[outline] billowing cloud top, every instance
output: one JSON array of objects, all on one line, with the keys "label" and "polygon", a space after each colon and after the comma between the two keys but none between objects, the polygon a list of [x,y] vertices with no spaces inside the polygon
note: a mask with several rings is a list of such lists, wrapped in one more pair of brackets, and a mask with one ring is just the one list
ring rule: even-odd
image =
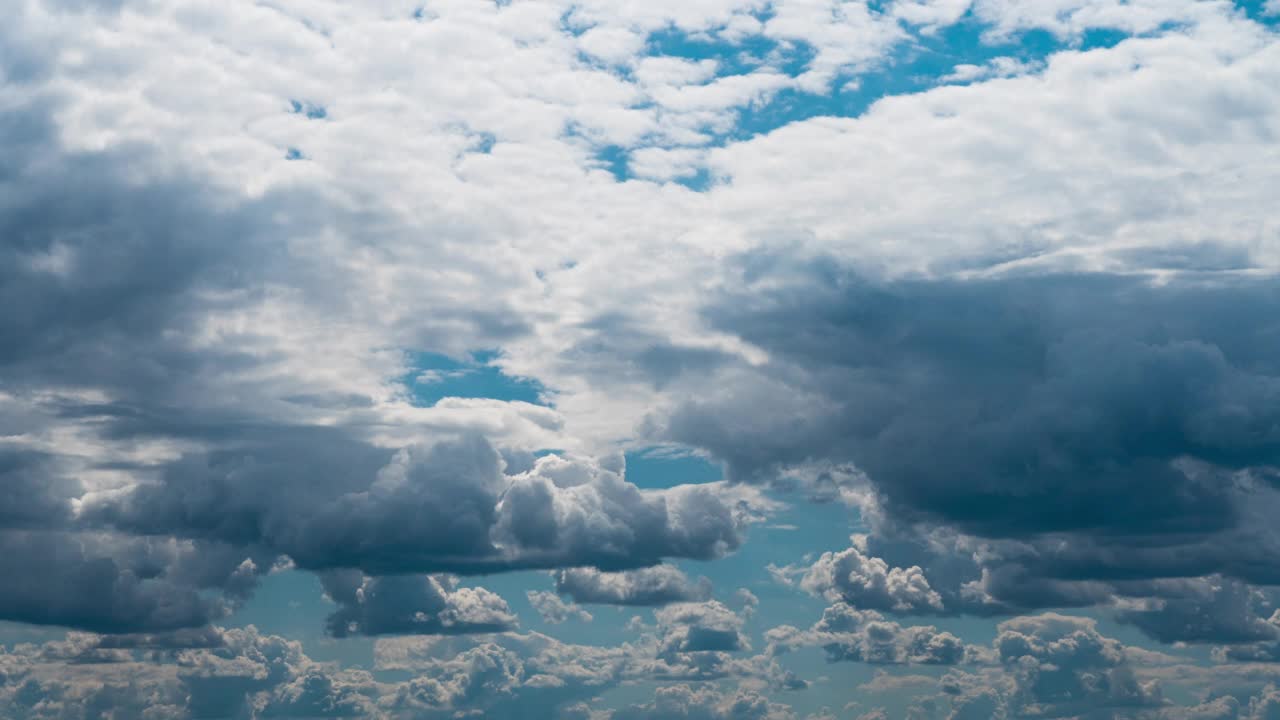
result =
[{"label": "billowing cloud top", "polygon": [[1280,210],[1280,4],[1275,0],[412,0],[213,3],[200,0],[13,0],[0,25],[0,717],[507,717],[626,718],[1269,718],[1280,705]]}]

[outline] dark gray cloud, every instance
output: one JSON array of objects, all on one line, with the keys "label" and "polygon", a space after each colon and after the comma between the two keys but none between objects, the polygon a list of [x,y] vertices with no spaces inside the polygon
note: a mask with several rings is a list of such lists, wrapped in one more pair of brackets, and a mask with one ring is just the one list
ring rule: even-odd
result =
[{"label": "dark gray cloud", "polygon": [[[1229,578],[1210,577],[1201,579],[1155,581],[1143,587],[1152,599],[1147,607],[1127,609],[1118,613],[1119,619],[1137,626],[1150,636],[1163,642],[1199,642],[1242,643],[1280,639],[1280,625],[1266,620],[1274,611],[1266,592]],[[1125,588],[1132,592],[1139,588]]]},{"label": "dark gray cloud", "polygon": [[[0,617],[28,623],[68,626],[106,633],[155,632],[197,627],[227,615],[254,585],[260,570],[249,557],[207,544],[195,545],[163,540],[129,538],[104,533],[10,530],[0,532],[0,573],[7,579],[0,591]],[[215,591],[212,597],[201,590]]]},{"label": "dark gray cloud", "polygon": [[[520,454],[476,434],[475,425],[502,431],[495,423],[446,422],[391,443],[375,437],[387,427],[367,396],[299,378],[306,363],[269,331],[254,332],[255,312],[279,299],[280,288],[319,324],[349,315],[359,299],[325,260],[291,251],[289,238],[312,237],[332,227],[369,227],[369,210],[342,209],[293,189],[246,198],[165,159],[156,148],[120,146],[106,152],[67,152],[52,131],[56,102],[17,104],[0,122],[0,181],[0,306],[16,310],[0,313],[0,432],[24,439],[0,454],[0,542],[17,582],[0,586],[0,618],[130,633],[202,626],[236,604],[280,555],[309,570],[357,569],[369,575],[465,573],[591,565],[613,570],[650,566],[668,557],[717,558],[741,545],[744,514],[712,487],[643,492],[624,480],[619,466],[543,457],[534,468],[508,468],[502,458]],[[492,346],[525,330],[518,316],[497,302],[483,307],[450,306],[387,333],[413,347]],[[197,547],[213,559],[204,563],[156,548]],[[117,538],[87,551],[82,532]],[[377,244],[380,232],[370,230],[351,242]],[[93,593],[67,592],[77,576]]]},{"label": "dark gray cloud", "polygon": [[23,150],[8,154],[0,170],[0,187],[5,197],[0,213],[0,304],[21,310],[0,316],[0,362],[9,388],[37,390],[46,385],[104,390],[126,405],[153,404],[159,409],[184,395],[183,384],[220,363],[243,364],[248,357],[212,347],[197,355],[183,345],[209,293],[252,289],[278,268],[281,250],[267,239],[284,228],[270,217],[297,200],[275,195],[255,202],[240,202],[193,176],[176,171],[156,177],[137,170],[154,163],[155,149],[128,147],[101,153],[64,153],[49,133],[52,104],[23,107],[0,126],[0,146]]},{"label": "dark gray cloud", "polygon": [[[1274,465],[1280,460],[1280,324],[1280,291],[1272,281],[1185,275],[1158,284],[1136,276],[1068,275],[960,280],[872,281],[830,261],[804,264],[776,256],[756,256],[741,264],[741,286],[704,310],[714,329],[735,334],[769,355],[763,366],[727,365],[655,426],[670,440],[706,449],[726,462],[731,477],[740,483],[795,478],[794,468],[854,466],[869,478],[880,512],[880,529],[942,527],[989,541],[961,572],[945,572],[936,590],[947,601],[966,582],[988,608],[1090,605],[1112,597],[1114,582],[1223,573],[1253,582],[1277,582],[1274,559],[1280,543],[1263,515],[1276,504]],[[884,557],[897,566],[923,565],[920,558]]]},{"label": "dark gray cloud", "polygon": [[[140,460],[5,447],[0,465],[0,544],[15,581],[0,588],[0,618],[133,633],[202,625],[226,611],[228,601],[208,598],[203,590],[222,590],[232,601],[247,591],[256,572],[234,572],[246,558],[264,570],[282,553],[304,569],[358,568],[373,572],[479,571],[594,563],[618,567],[644,566],[671,555],[713,558],[741,543],[734,512],[709,493],[645,497],[616,476],[597,488],[561,488],[534,475],[517,481],[505,475],[498,451],[475,436],[399,453],[370,444],[360,429],[307,426],[305,414],[333,406],[298,402],[299,388],[248,389],[235,378],[279,358],[191,340],[208,316],[260,300],[273,281],[303,288],[318,310],[344,301],[325,289],[305,259],[285,263],[284,237],[301,229],[280,217],[322,219],[293,209],[325,205],[278,193],[251,201],[233,198],[190,175],[138,172],[151,164],[147,148],[121,148],[108,153],[64,153],[49,130],[51,105],[34,105],[6,113],[0,125],[0,145],[15,149],[0,162],[0,306],[22,310],[0,314],[0,425],[8,435],[55,427],[126,448],[144,442],[179,443],[185,450],[177,460]],[[230,572],[165,567],[154,548],[173,546],[172,538],[198,543]],[[110,472],[133,480],[130,490],[81,497],[93,489],[78,479],[87,472]],[[52,531],[113,532],[120,538],[88,554],[77,535]],[[620,514],[609,527],[631,540],[595,536],[588,521],[603,514]],[[552,505],[585,503],[561,515]],[[366,407],[369,399],[354,397],[343,406]],[[147,559],[112,556],[115,548]],[[304,425],[283,419],[291,410]],[[683,521],[692,513],[711,522]],[[456,331],[458,319],[440,319]],[[82,502],[73,520],[72,501]]]},{"label": "dark gray cloud", "polygon": [[176,462],[165,469],[162,481],[92,503],[82,515],[87,521],[137,533],[159,533],[207,538],[272,548],[306,569],[358,568],[372,574],[449,572],[471,574],[513,569],[592,564],[608,568],[641,567],[668,557],[715,558],[739,546],[744,521],[737,510],[711,488],[698,487],[642,492],[611,470],[588,461],[545,456],[528,472],[507,476],[502,456],[485,438],[472,434],[394,452],[381,450],[325,428],[266,429],[263,441]]},{"label": "dark gray cloud", "polygon": [[53,467],[57,462],[57,457],[47,453],[30,450],[0,448],[0,528],[16,529],[23,528],[50,528],[65,524],[71,517],[70,499],[79,495],[81,490],[79,483],[55,471]]},{"label": "dark gray cloud", "polygon": [[340,608],[327,619],[328,633],[338,637],[351,635],[496,633],[514,629],[518,622],[502,598],[483,588],[458,587],[455,581],[447,576],[406,575],[369,578],[354,570],[323,572],[320,577],[326,593]]},{"label": "dark gray cloud", "polygon": [[[772,415],[799,421],[775,428],[754,413],[731,417],[714,398],[689,403],[670,419],[673,437],[715,449],[741,481],[814,457],[852,460],[869,474],[893,509],[908,516],[934,518],[992,537],[1078,529],[1121,532],[1213,531],[1232,524],[1232,505],[1219,477],[1200,478],[1172,467],[1175,460],[1191,457],[1229,470],[1264,465],[1280,456],[1275,399],[1280,390],[1280,354],[1267,350],[1280,294],[1271,282],[1173,282],[1162,287],[1123,277],[1067,276],[993,280],[874,283],[829,266],[815,265],[789,286],[730,297],[706,312],[711,321],[768,351],[774,360],[765,380],[791,388],[796,397]],[[796,419],[788,413],[817,393],[828,399]],[[1245,307],[1250,322],[1227,322]]]}]

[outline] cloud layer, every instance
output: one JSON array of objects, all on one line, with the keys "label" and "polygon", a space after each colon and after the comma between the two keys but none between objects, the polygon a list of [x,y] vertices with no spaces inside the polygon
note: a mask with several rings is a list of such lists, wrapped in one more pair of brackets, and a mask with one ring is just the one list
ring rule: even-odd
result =
[{"label": "cloud layer", "polygon": [[1272,718],[1280,704],[1280,533],[1280,252],[1280,45],[1276,2],[1075,0],[574,0],[209,3],[198,0],[15,0],[0,27],[0,716],[19,718],[513,717],[628,718]]}]

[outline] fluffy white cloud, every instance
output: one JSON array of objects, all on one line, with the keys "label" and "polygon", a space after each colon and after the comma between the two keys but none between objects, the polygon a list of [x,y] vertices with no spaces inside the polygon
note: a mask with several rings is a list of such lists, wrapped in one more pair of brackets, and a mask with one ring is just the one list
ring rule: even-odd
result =
[{"label": "fluffy white cloud", "polygon": [[586,610],[571,602],[566,602],[553,592],[543,591],[528,591],[527,596],[530,603],[546,623],[553,624],[559,624],[574,619],[584,622],[589,622],[593,620],[593,616]]},{"label": "fluffy white cloud", "polygon": [[807,646],[821,646],[831,662],[849,661],[879,664],[905,664],[950,665],[974,659],[980,655],[980,650],[968,646],[956,636],[932,626],[904,626],[886,619],[875,610],[860,610],[844,603],[837,603],[824,610],[822,618],[807,631],[790,626],[780,626],[765,633],[772,652],[776,654]]},{"label": "fluffy white cloud", "polygon": [[676,566],[664,564],[649,568],[615,573],[602,572],[594,568],[571,568],[554,572],[557,592],[567,595],[580,603],[592,603],[641,606],[707,600],[711,591],[710,581],[705,578],[693,581]]},{"label": "fluffy white cloud", "polygon": [[901,612],[918,612],[941,611],[943,607],[941,596],[931,589],[923,571],[918,565],[907,568],[891,567],[882,559],[865,555],[861,549],[855,546],[837,553],[824,552],[800,580],[800,587],[810,592],[824,596],[829,600],[841,600],[857,608]]}]

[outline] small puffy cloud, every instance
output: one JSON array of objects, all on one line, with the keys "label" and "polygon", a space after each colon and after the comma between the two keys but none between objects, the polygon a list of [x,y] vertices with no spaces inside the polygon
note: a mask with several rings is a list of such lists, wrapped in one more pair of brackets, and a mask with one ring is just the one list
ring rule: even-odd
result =
[{"label": "small puffy cloud", "polygon": [[983,65],[965,64],[957,65],[950,74],[940,78],[940,82],[970,82],[995,78],[1009,77],[1025,74],[1040,69],[1037,65],[1011,57],[997,57]]},{"label": "small puffy cloud", "polygon": [[591,614],[574,603],[566,602],[553,592],[543,591],[527,591],[527,596],[530,603],[547,624],[560,624],[574,618],[582,622],[590,622],[594,618]]},{"label": "small puffy cloud", "polygon": [[655,611],[655,617],[661,632],[660,655],[709,652],[724,653],[750,649],[750,643],[742,632],[743,619],[719,601],[711,600],[703,602],[688,602],[673,604]]},{"label": "small puffy cloud", "polygon": [[905,613],[938,612],[944,608],[941,596],[931,588],[923,571],[918,565],[907,568],[891,567],[882,559],[868,556],[857,546],[837,553],[826,552],[819,557],[800,580],[800,587],[811,593],[823,596],[832,601],[841,600],[857,608]]},{"label": "small puffy cloud", "polygon": [[703,577],[694,582],[682,571],[673,565],[663,564],[648,568],[619,572],[605,572],[589,567],[560,570],[554,573],[556,592],[570,597],[580,604],[607,604],[627,606],[653,606],[681,602],[694,602],[709,599],[711,591],[710,581]]}]

